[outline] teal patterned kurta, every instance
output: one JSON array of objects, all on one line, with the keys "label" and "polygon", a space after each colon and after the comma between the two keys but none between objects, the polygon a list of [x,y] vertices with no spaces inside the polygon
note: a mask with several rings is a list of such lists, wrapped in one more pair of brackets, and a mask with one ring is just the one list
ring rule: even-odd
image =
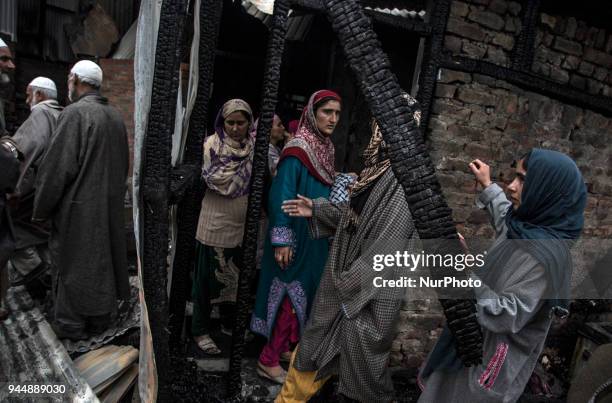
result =
[{"label": "teal patterned kurta", "polygon": [[[321,197],[328,198],[331,188],[314,178],[298,158],[292,156],[282,159],[278,167],[278,172],[271,185],[268,206],[270,224],[266,238],[255,307],[251,323],[252,331],[269,338],[274,325],[278,309],[285,296],[289,295],[300,325],[300,333],[305,324],[328,254],[328,239],[314,240],[310,238],[307,219],[297,217],[290,217],[281,210],[282,201],[296,198],[298,194],[314,199]],[[293,260],[285,270],[281,270],[274,258],[274,246],[293,246]]]}]

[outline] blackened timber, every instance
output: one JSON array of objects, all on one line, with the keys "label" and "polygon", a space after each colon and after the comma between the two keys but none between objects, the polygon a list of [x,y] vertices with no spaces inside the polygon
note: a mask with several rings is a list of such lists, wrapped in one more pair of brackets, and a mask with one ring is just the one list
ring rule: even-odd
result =
[{"label": "blackened timber", "polygon": [[320,12],[324,11],[323,2],[320,0],[290,0],[290,6],[293,7],[297,7],[302,8],[307,10]]},{"label": "blackened timber", "polygon": [[453,70],[462,71],[468,73],[485,75],[509,83],[525,90],[537,93],[573,105],[600,113],[606,116],[612,116],[612,98],[599,95],[593,95],[566,85],[560,84],[530,72],[526,71],[518,71],[513,69],[505,68],[489,62],[469,58],[461,56],[453,56],[447,55],[441,63],[441,67]]},{"label": "blackened timber", "polygon": [[511,57],[511,62],[513,69],[527,71],[531,70],[534,56],[534,49],[539,19],[540,0],[526,0],[522,2],[523,9],[521,30],[516,41]]},{"label": "blackened timber", "polygon": [[161,8],[152,87],[151,102],[146,135],[144,142],[142,193],[143,237],[142,271],[144,294],[147,305],[158,377],[158,401],[171,401],[169,390],[171,375],[167,327],[168,317],[167,286],[168,218],[168,205],[169,173],[171,162],[171,138],[174,128],[180,58],[180,41],[185,11],[185,0],[164,0]]},{"label": "blackened timber", "polygon": [[258,231],[260,223],[262,207],[262,201],[265,189],[265,179],[268,162],[268,156],[269,134],[271,129],[277,101],[282,58],[287,30],[288,15],[290,4],[288,0],[275,0],[274,9],[267,51],[266,66],[263,83],[263,90],[260,119],[257,129],[253,165],[251,177],[242,253],[238,263],[240,270],[237,298],[236,315],[232,335],[232,347],[230,359],[230,369],[228,387],[228,398],[234,398],[240,395],[241,389],[241,369],[245,343],[244,336],[252,306],[251,293],[251,286],[255,273]]},{"label": "blackened timber", "polygon": [[374,21],[397,28],[401,29],[407,32],[411,32],[421,36],[428,36],[431,32],[431,25],[421,20],[401,17],[372,10],[365,10],[366,15],[370,16]]},{"label": "blackened timber", "polygon": [[444,46],[444,39],[446,28],[451,6],[451,0],[437,0],[433,2],[433,8],[429,16],[428,20],[431,25],[431,35],[425,40],[423,56],[423,60],[419,77],[419,89],[416,97],[421,105],[422,110],[421,127],[428,127],[428,123],[430,118],[438,72]]},{"label": "blackened timber", "polygon": [[[356,77],[360,88],[373,114],[390,149],[389,154],[393,171],[403,188],[417,230],[421,239],[440,240],[444,239],[455,240],[445,244],[452,254],[462,253],[450,209],[444,197],[422,134],[413,117],[414,112],[402,96],[397,79],[391,70],[390,61],[383,51],[368,19],[356,0],[324,0],[332,27],[340,40],[347,60]],[[476,365],[482,361],[482,331],[476,319],[476,310],[472,291],[469,299],[447,299],[439,297],[447,319],[447,325],[454,337],[457,354],[466,366]],[[457,272],[458,278],[466,275],[462,272]],[[449,10],[437,10],[442,14]],[[445,9],[450,5],[445,1]]]},{"label": "blackened timber", "polygon": [[194,267],[195,253],[196,233],[204,187],[199,175],[202,164],[203,152],[202,146],[208,118],[210,90],[212,86],[215,55],[222,11],[222,0],[202,0],[200,7],[199,75],[196,98],[190,119],[183,160],[184,165],[195,167],[194,179],[187,188],[178,206],[177,217],[177,237],[170,296],[170,315],[169,319],[170,343],[172,347],[179,347],[182,328],[185,316],[185,305],[190,292],[189,283],[189,272]]}]

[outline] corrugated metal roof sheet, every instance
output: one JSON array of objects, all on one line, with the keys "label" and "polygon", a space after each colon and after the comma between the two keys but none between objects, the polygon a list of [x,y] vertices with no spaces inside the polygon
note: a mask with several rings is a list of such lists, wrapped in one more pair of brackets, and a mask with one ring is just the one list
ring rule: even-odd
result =
[{"label": "corrugated metal roof sheet", "polygon": [[414,19],[416,18],[425,19],[426,14],[426,10],[418,10],[394,8],[384,8],[374,7],[376,8],[369,7],[365,7],[365,9],[386,14],[397,16],[405,18],[410,18]]},{"label": "corrugated metal roof sheet", "polygon": [[74,15],[72,14],[52,9],[46,9],[45,32],[44,57],[45,57],[55,61],[62,61],[69,62],[75,59],[73,52],[64,29],[64,25],[74,24]]},{"label": "corrugated metal roof sheet", "polygon": [[8,385],[4,382],[42,384],[56,384],[65,386],[65,394],[49,395],[47,401],[58,402],[100,402],[93,391],[74,366],[63,345],[58,339],[48,323],[23,286],[8,289],[7,301],[10,312],[9,318],[0,323],[0,386],[0,401],[6,401],[15,395],[9,393]]},{"label": "corrugated metal roof sheet", "polygon": [[[58,7],[68,11],[74,12],[78,11],[79,0],[47,0],[46,4],[50,6]],[[37,4],[39,1],[37,0]]]},{"label": "corrugated metal roof sheet", "polygon": [[0,0],[0,32],[9,35],[14,43],[17,39],[17,0]]}]

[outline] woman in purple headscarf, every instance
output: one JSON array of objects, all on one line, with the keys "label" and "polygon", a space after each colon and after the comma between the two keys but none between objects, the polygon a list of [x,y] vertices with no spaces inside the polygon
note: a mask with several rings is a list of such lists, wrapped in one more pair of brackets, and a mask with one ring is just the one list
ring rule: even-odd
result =
[{"label": "woman in purple headscarf", "polygon": [[249,134],[253,124],[252,111],[248,103],[240,99],[233,99],[226,102],[218,113],[215,123],[215,132],[206,139],[203,146],[204,150],[202,176],[207,186],[200,213],[196,237],[197,241],[197,257],[192,290],[193,303],[192,334],[199,348],[208,354],[217,354],[221,352],[210,335],[211,329],[210,317],[213,305],[219,305],[222,322],[222,332],[229,333],[230,322],[232,318],[237,289],[238,269],[232,260],[240,251],[245,221],[254,147],[254,138]]}]

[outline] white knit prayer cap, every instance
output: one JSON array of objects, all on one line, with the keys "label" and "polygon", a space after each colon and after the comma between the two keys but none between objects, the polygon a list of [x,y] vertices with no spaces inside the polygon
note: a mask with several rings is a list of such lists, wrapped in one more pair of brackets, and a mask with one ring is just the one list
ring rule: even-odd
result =
[{"label": "white knit prayer cap", "polygon": [[103,73],[101,68],[95,63],[91,61],[87,60],[81,60],[75,64],[72,68],[70,72],[78,76],[80,80],[86,83],[99,87],[101,86],[103,78]]},{"label": "white knit prayer cap", "polygon": [[4,47],[8,47],[8,46],[0,37],[0,48]]},{"label": "white knit prayer cap", "polygon": [[57,92],[57,89],[55,83],[50,79],[46,77],[39,76],[34,79],[30,82],[28,86],[30,86],[38,88],[45,89]]}]

